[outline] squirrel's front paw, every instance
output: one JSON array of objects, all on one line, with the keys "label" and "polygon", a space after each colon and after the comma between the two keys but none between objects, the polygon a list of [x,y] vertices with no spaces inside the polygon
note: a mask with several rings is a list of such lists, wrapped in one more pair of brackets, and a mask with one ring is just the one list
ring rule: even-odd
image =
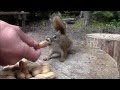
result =
[{"label": "squirrel's front paw", "polygon": [[65,60],[65,58],[63,58],[59,59],[60,62],[64,62]]},{"label": "squirrel's front paw", "polygon": [[44,61],[48,61],[50,59],[48,58],[43,58]]}]

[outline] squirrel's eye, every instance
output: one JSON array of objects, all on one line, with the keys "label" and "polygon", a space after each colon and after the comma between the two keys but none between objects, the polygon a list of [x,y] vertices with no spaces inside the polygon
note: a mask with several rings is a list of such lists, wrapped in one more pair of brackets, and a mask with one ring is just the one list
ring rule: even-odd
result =
[{"label": "squirrel's eye", "polygon": [[54,40],[55,39],[58,37],[54,36]]}]

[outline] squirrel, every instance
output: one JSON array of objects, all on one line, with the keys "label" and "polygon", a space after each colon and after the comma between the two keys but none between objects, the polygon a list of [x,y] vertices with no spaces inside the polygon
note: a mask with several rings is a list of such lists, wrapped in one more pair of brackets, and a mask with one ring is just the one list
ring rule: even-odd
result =
[{"label": "squirrel", "polygon": [[51,59],[51,56],[55,53],[61,54],[60,55],[61,57],[59,61],[62,62],[64,62],[66,59],[68,55],[70,49],[72,45],[72,41],[70,40],[66,34],[66,28],[65,24],[60,17],[61,16],[56,15],[54,16],[53,16],[52,20],[52,24],[54,28],[54,29],[58,32],[51,37],[46,39],[48,41],[50,50],[48,57],[42,60],[47,60]]}]

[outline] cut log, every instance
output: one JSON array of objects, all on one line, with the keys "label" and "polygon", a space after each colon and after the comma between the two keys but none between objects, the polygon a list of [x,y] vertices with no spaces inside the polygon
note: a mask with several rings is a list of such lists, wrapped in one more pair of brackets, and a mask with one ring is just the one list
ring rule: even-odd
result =
[{"label": "cut log", "polygon": [[86,37],[86,46],[90,48],[97,48],[101,49],[107,53],[111,56],[117,61],[119,69],[120,69],[120,34],[114,34],[100,33],[90,33],[92,34],[87,34]]},{"label": "cut log", "polygon": [[68,18],[64,19],[61,19],[64,21],[68,24],[74,24],[76,20],[74,19],[76,18]]}]

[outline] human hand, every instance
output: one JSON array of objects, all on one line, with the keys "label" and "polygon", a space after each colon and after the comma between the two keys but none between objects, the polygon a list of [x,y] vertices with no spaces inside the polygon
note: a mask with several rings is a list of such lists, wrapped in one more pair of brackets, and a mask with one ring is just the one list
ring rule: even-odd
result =
[{"label": "human hand", "polygon": [[[29,60],[34,62],[35,61],[39,58],[40,54],[40,49],[38,49],[37,48],[39,44],[30,37],[25,34],[18,26],[12,25],[1,20],[0,21],[0,65],[4,66],[7,65],[12,65],[16,63],[23,58],[25,58]],[[35,47],[36,49],[34,49]]]}]

